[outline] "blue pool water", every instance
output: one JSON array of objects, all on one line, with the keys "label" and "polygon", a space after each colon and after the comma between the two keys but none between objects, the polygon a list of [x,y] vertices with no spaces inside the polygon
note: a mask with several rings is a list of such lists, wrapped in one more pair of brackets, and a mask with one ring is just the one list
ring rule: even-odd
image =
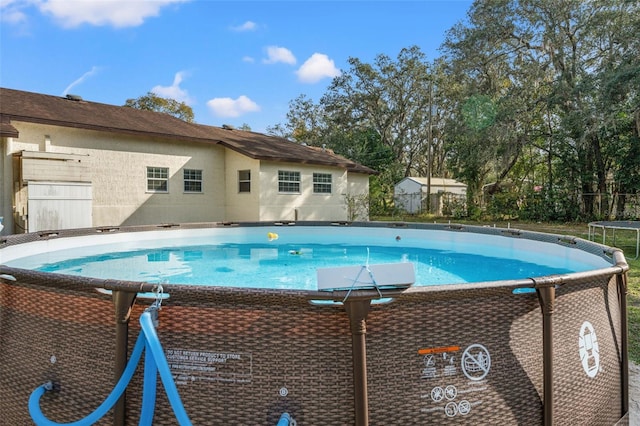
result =
[{"label": "blue pool water", "polygon": [[303,246],[295,245],[221,244],[219,245],[153,249],[108,253],[43,264],[36,268],[41,271],[99,278],[180,284],[315,290],[317,286],[316,277],[316,268],[382,263],[413,262],[416,273],[416,285],[430,285],[505,280],[571,272],[568,268],[544,266],[519,260],[427,249],[394,247],[308,244]]},{"label": "blue pool water", "polygon": [[133,233],[47,240],[0,250],[0,263],[13,267],[87,277],[156,283],[282,289],[317,290],[317,268],[408,262],[414,263],[417,286],[510,280],[585,271],[610,266],[607,261],[597,256],[566,246],[525,239],[469,233],[457,233],[435,230],[411,230],[295,226],[276,229],[278,239],[266,238],[273,233],[271,229],[249,227]]}]

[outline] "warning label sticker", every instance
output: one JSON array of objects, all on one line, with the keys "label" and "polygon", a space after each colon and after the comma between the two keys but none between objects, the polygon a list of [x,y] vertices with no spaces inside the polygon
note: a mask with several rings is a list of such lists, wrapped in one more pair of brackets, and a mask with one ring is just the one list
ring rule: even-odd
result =
[{"label": "warning label sticker", "polygon": [[178,349],[166,349],[166,355],[172,374],[177,385],[185,385],[199,381],[239,383],[250,383],[252,379],[252,353],[218,352]]},{"label": "warning label sticker", "polygon": [[487,378],[491,368],[491,357],[488,349],[482,344],[475,343],[464,348],[459,345],[432,347],[425,347],[418,349],[418,354],[421,358],[420,377],[427,386],[422,387],[420,396],[424,403],[421,409],[422,413],[443,413],[450,418],[470,415],[479,406],[484,402],[482,398],[488,389]]}]

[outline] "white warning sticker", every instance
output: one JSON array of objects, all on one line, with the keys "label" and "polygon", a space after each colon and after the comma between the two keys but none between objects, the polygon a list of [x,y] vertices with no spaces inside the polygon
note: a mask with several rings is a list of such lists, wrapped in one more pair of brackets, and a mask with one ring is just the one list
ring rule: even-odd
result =
[{"label": "white warning sticker", "polygon": [[462,370],[466,377],[474,381],[479,381],[485,378],[489,372],[491,365],[491,358],[488,350],[483,345],[477,344],[471,344],[464,352],[461,360]]},{"label": "white warning sticker", "polygon": [[599,346],[594,327],[590,322],[586,321],[581,326],[579,337],[579,353],[583,368],[585,372],[589,377],[593,378],[598,374],[600,366],[600,359]]}]

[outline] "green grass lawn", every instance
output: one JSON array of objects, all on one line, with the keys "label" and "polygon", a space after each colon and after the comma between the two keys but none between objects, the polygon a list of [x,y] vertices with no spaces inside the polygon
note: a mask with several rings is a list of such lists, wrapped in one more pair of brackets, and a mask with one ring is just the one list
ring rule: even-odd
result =
[{"label": "green grass lawn", "polygon": [[635,363],[640,364],[640,260],[630,260],[631,254],[628,254],[627,260],[630,266],[630,270],[628,275],[629,279],[627,303],[628,307],[629,346],[629,356]]},{"label": "green grass lawn", "polygon": [[[616,234],[615,245],[609,231],[604,244],[617,247],[624,251],[626,260],[629,265],[627,305],[628,309],[628,326],[629,332],[628,339],[630,359],[640,365],[640,259],[633,259],[636,255],[636,233],[617,230]],[[556,223],[533,223],[514,221],[516,222],[473,222],[456,220],[450,222],[471,225],[487,225],[505,228],[509,227],[518,229],[579,237],[585,239],[589,239],[588,223],[570,223],[566,224]],[[434,222],[430,220],[406,217],[401,218],[406,221]],[[598,232],[593,240],[598,243],[603,243],[602,234]],[[390,218],[377,218],[372,220],[388,221],[399,220]],[[446,223],[448,220],[436,219],[437,223]]]}]

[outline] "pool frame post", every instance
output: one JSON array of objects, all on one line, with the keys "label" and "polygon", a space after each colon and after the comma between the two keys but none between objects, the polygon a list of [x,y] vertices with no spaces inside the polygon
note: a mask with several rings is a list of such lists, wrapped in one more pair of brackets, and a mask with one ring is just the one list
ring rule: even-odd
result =
[{"label": "pool frame post", "polygon": [[[129,321],[132,307],[136,299],[136,293],[119,290],[112,290],[112,298],[115,309],[115,349],[114,372],[114,383],[117,383],[126,367],[128,359],[128,335]],[[114,426],[124,426],[126,415],[126,390],[113,407],[114,415],[113,422]]]},{"label": "pool frame post", "polygon": [[621,406],[623,415],[629,415],[629,382],[628,335],[627,312],[627,305],[626,301],[628,292],[627,274],[624,272],[616,275],[616,280],[618,288],[621,323],[621,371],[621,382],[622,388],[621,399],[622,397]]},{"label": "pool frame post", "polygon": [[555,306],[555,285],[551,283],[536,288],[543,316],[543,391],[543,424],[546,426],[553,426],[554,401],[553,376],[553,325],[552,316]]},{"label": "pool frame post", "polygon": [[357,299],[355,300],[348,300],[343,303],[350,320],[350,325],[352,336],[352,350],[354,382],[355,422],[355,426],[368,426],[369,422],[368,401],[367,369],[366,358],[366,319],[370,309],[371,299]]}]

